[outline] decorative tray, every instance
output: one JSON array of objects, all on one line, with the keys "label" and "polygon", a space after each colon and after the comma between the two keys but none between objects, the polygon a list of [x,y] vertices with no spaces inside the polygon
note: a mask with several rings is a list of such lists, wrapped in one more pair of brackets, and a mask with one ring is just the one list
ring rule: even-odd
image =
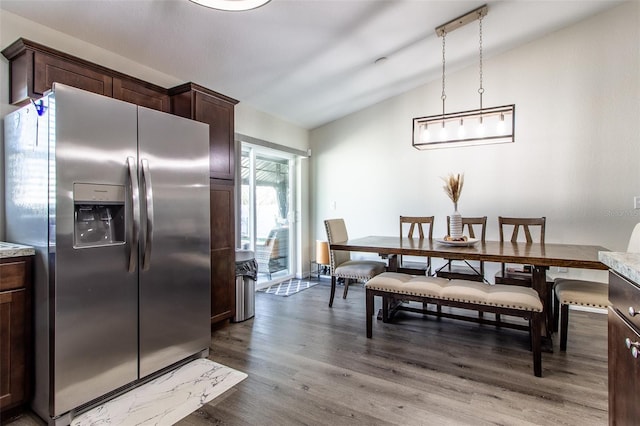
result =
[{"label": "decorative tray", "polygon": [[442,238],[435,238],[436,242],[437,242],[444,245],[451,246],[458,246],[462,247],[467,246],[472,246],[476,244],[479,240],[480,239],[474,238],[469,238],[465,241],[452,241],[446,240]]}]

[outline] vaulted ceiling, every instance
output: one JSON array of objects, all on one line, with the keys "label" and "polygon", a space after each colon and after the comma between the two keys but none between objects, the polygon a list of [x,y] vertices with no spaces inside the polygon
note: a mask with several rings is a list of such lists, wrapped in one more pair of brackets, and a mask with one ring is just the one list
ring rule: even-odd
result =
[{"label": "vaulted ceiling", "polygon": [[[0,13],[7,11],[113,52],[184,81],[192,81],[239,100],[255,108],[305,128],[313,128],[441,77],[442,64],[441,41],[433,29],[486,3],[490,9],[483,22],[483,41],[486,58],[514,48],[619,4],[617,0],[498,1],[372,0],[273,0],[261,8],[244,12],[225,12],[206,8],[187,0],[1,0]],[[447,69],[453,71],[478,61],[478,25],[474,22],[447,35]],[[33,40],[45,44],[47,40]]]}]

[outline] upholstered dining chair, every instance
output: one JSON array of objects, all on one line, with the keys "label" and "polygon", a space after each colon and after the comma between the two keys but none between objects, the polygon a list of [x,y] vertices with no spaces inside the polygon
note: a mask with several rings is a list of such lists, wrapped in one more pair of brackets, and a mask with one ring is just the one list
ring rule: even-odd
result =
[{"label": "upholstered dining chair", "polygon": [[[330,250],[331,293],[330,294],[329,307],[332,307],[338,278],[344,281],[344,288],[343,299],[346,299],[349,285],[351,280],[358,280],[367,281],[377,275],[385,271],[386,267],[385,262],[369,260],[351,260],[350,252],[346,251]],[[327,237],[329,244],[343,242],[348,240],[348,235],[345,223],[343,218],[324,220]]]},{"label": "upholstered dining chair", "polygon": [[[400,216],[400,236],[404,238],[405,234],[409,238],[413,238],[416,236],[420,239],[424,239],[426,235],[429,240],[432,240],[433,230],[434,216],[421,217],[413,216]],[[427,257],[425,262],[409,261],[405,261],[401,255],[398,257],[398,272],[414,275],[431,275],[431,258]],[[426,233],[424,229],[426,227]]]},{"label": "upholstered dining chair", "polygon": [[[569,311],[570,306],[579,306],[601,308],[605,309],[609,306],[608,293],[608,284],[604,282],[574,279],[568,278],[555,278],[554,290],[556,301],[554,308],[554,331],[558,331],[558,326],[560,321],[560,347],[561,351],[566,351],[568,331]],[[640,223],[635,225],[628,243],[627,250],[628,253],[640,253]]]},{"label": "upholstered dining chair", "polygon": [[[484,282],[486,280],[484,276],[484,262],[480,261],[472,264],[467,261],[460,261],[448,260],[446,264],[436,271],[436,276],[451,279],[461,279]],[[480,217],[462,217],[463,235],[466,227],[469,238],[479,238],[480,242],[484,244],[486,237],[486,229],[487,215]],[[447,216],[447,234],[450,235],[450,216]],[[479,229],[478,233],[474,232]]]}]

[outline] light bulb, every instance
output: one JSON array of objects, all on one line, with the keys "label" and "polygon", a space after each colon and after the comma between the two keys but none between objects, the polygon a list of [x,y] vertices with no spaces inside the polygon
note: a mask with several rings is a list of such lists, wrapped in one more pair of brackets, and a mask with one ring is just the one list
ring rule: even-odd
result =
[{"label": "light bulb", "polygon": [[466,134],[465,128],[464,126],[464,122],[462,118],[460,121],[460,125],[458,129],[458,136],[461,140]]},{"label": "light bulb", "polygon": [[442,127],[440,133],[440,139],[444,140],[447,139],[447,131],[445,127],[445,123],[443,120],[442,125]]},{"label": "light bulb", "polygon": [[422,142],[428,142],[430,139],[430,132],[428,126],[429,125],[425,125],[424,129],[422,133]]},{"label": "light bulb", "polygon": [[503,134],[505,130],[505,126],[504,115],[502,112],[500,115],[500,119],[497,124],[497,130],[498,134]]},{"label": "light bulb", "polygon": [[484,136],[485,130],[484,126],[483,119],[481,116],[479,119],[479,124],[477,128],[477,132],[478,136]]}]

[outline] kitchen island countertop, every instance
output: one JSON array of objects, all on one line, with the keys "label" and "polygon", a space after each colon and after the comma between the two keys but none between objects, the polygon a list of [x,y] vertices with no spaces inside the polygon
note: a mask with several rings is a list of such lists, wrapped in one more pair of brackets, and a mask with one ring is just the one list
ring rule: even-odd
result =
[{"label": "kitchen island countertop", "polygon": [[614,252],[603,252],[605,251],[599,253],[599,260],[624,277],[636,283],[640,283],[640,253]]}]

